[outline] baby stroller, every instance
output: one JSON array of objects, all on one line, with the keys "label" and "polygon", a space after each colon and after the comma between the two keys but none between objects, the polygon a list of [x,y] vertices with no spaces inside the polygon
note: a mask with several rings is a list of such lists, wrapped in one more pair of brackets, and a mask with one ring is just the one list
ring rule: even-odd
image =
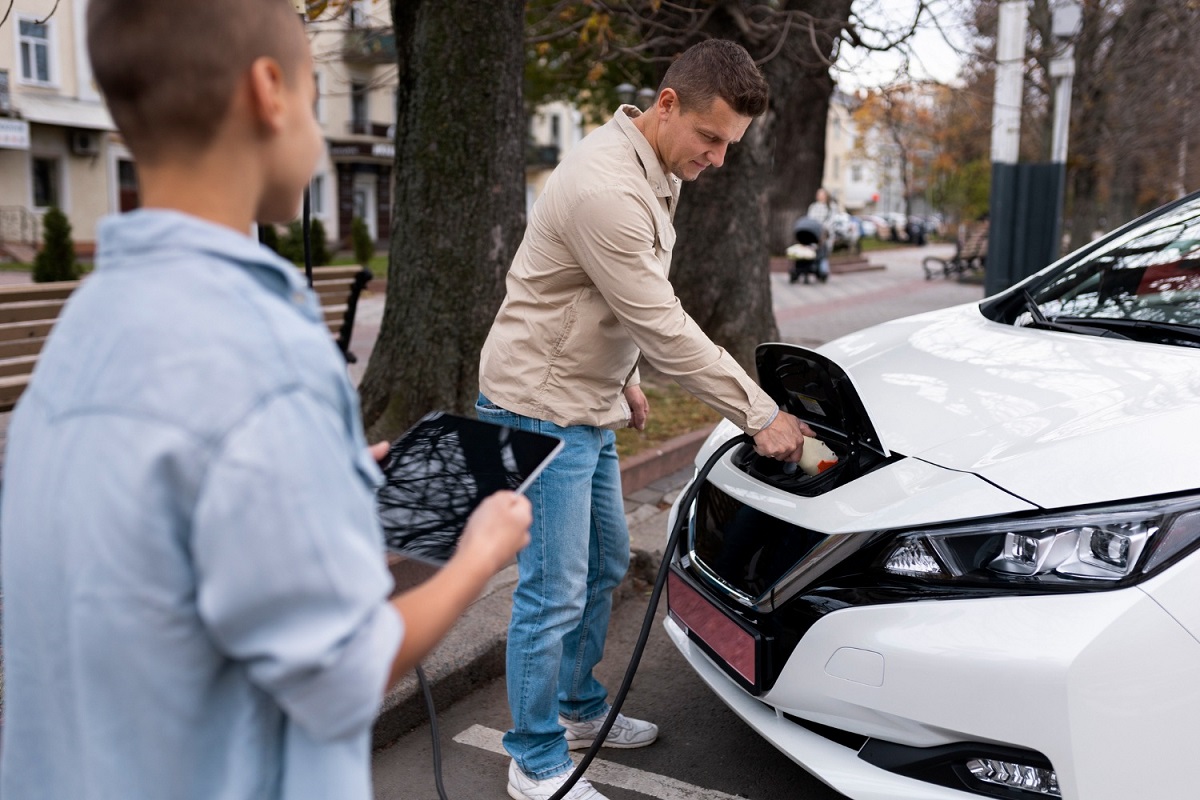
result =
[{"label": "baby stroller", "polygon": [[815,275],[820,283],[828,279],[827,258],[828,254],[821,222],[806,216],[796,220],[793,227],[796,243],[788,248],[786,254],[792,263],[789,272],[789,283],[797,283],[803,276],[804,284],[809,283],[809,275]]}]

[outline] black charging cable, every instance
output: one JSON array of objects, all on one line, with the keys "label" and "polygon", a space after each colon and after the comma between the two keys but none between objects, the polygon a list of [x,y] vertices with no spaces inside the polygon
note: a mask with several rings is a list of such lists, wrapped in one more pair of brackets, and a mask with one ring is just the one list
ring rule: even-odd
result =
[{"label": "black charging cable", "polygon": [[[678,546],[678,541],[688,517],[688,513],[708,475],[721,456],[738,445],[754,442],[747,434],[741,434],[721,444],[708,459],[692,481],[677,507],[678,511],[670,532],[636,644],[621,684],[614,697],[604,722],[594,741],[568,778],[549,800],[561,800],[574,786],[582,776],[604,743],[617,717],[632,683],[652,628],[659,601],[667,579],[672,558]],[[440,743],[432,694],[423,671],[418,665],[417,676],[423,690],[427,710],[429,714],[433,741],[433,759],[436,785],[440,800],[448,800],[442,781]]]}]

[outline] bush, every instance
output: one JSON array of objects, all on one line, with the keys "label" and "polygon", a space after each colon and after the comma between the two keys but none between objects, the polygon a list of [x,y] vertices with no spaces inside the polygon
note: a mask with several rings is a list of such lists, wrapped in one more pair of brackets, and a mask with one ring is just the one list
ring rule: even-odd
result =
[{"label": "bush", "polygon": [[278,232],[274,224],[260,224],[259,229],[259,239],[262,244],[276,253],[280,253],[280,242]]},{"label": "bush", "polygon": [[[299,265],[304,265],[303,229],[301,220],[296,220],[289,224],[287,233],[279,242],[279,254]],[[328,248],[325,229],[320,220],[313,218],[310,223],[310,233],[311,263],[315,266],[327,265],[331,262],[332,258]]]},{"label": "bush", "polygon": [[375,252],[375,244],[370,235],[367,224],[361,217],[354,217],[351,227],[351,234],[352,246],[356,262],[365,268],[369,263]]},{"label": "bush", "polygon": [[46,282],[78,280],[82,271],[76,261],[75,249],[71,235],[71,226],[65,214],[58,208],[50,207],[43,217],[43,246],[35,257],[32,272],[34,282]]}]

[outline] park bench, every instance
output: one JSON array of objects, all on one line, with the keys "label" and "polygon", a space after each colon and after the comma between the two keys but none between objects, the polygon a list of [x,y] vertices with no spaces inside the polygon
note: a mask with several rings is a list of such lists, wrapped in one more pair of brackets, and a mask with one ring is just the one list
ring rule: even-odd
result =
[{"label": "park bench", "polygon": [[985,221],[970,226],[964,238],[960,239],[956,242],[956,252],[948,259],[931,256],[926,257],[922,263],[927,281],[938,275],[945,278],[961,276],[967,272],[980,272],[985,268],[988,249],[988,235],[989,223]]},{"label": "park bench", "polygon": [[[65,303],[80,281],[21,284],[0,286],[0,412],[11,411],[27,385],[39,354]],[[372,276],[369,270],[356,265],[317,267],[313,269],[313,287],[319,299],[326,323],[344,357],[352,364],[356,359],[349,349],[359,295]]]}]

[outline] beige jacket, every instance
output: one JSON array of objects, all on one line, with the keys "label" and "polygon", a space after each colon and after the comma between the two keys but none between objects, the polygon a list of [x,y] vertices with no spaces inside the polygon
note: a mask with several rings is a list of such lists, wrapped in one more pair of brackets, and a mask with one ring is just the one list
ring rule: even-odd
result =
[{"label": "beige jacket", "polygon": [[640,112],[624,105],[609,122],[589,135],[557,166],[531,213],[527,229],[507,277],[507,293],[482,350],[478,384],[490,401],[510,411],[565,426],[581,424],[609,428],[626,427],[631,415],[622,390],[638,382],[636,367],[639,356],[751,435],[770,423],[779,408],[726,351],[711,342],[681,306],[668,279],[675,234],[672,220],[679,198],[680,179],[665,174],[651,146],[631,120]]}]

